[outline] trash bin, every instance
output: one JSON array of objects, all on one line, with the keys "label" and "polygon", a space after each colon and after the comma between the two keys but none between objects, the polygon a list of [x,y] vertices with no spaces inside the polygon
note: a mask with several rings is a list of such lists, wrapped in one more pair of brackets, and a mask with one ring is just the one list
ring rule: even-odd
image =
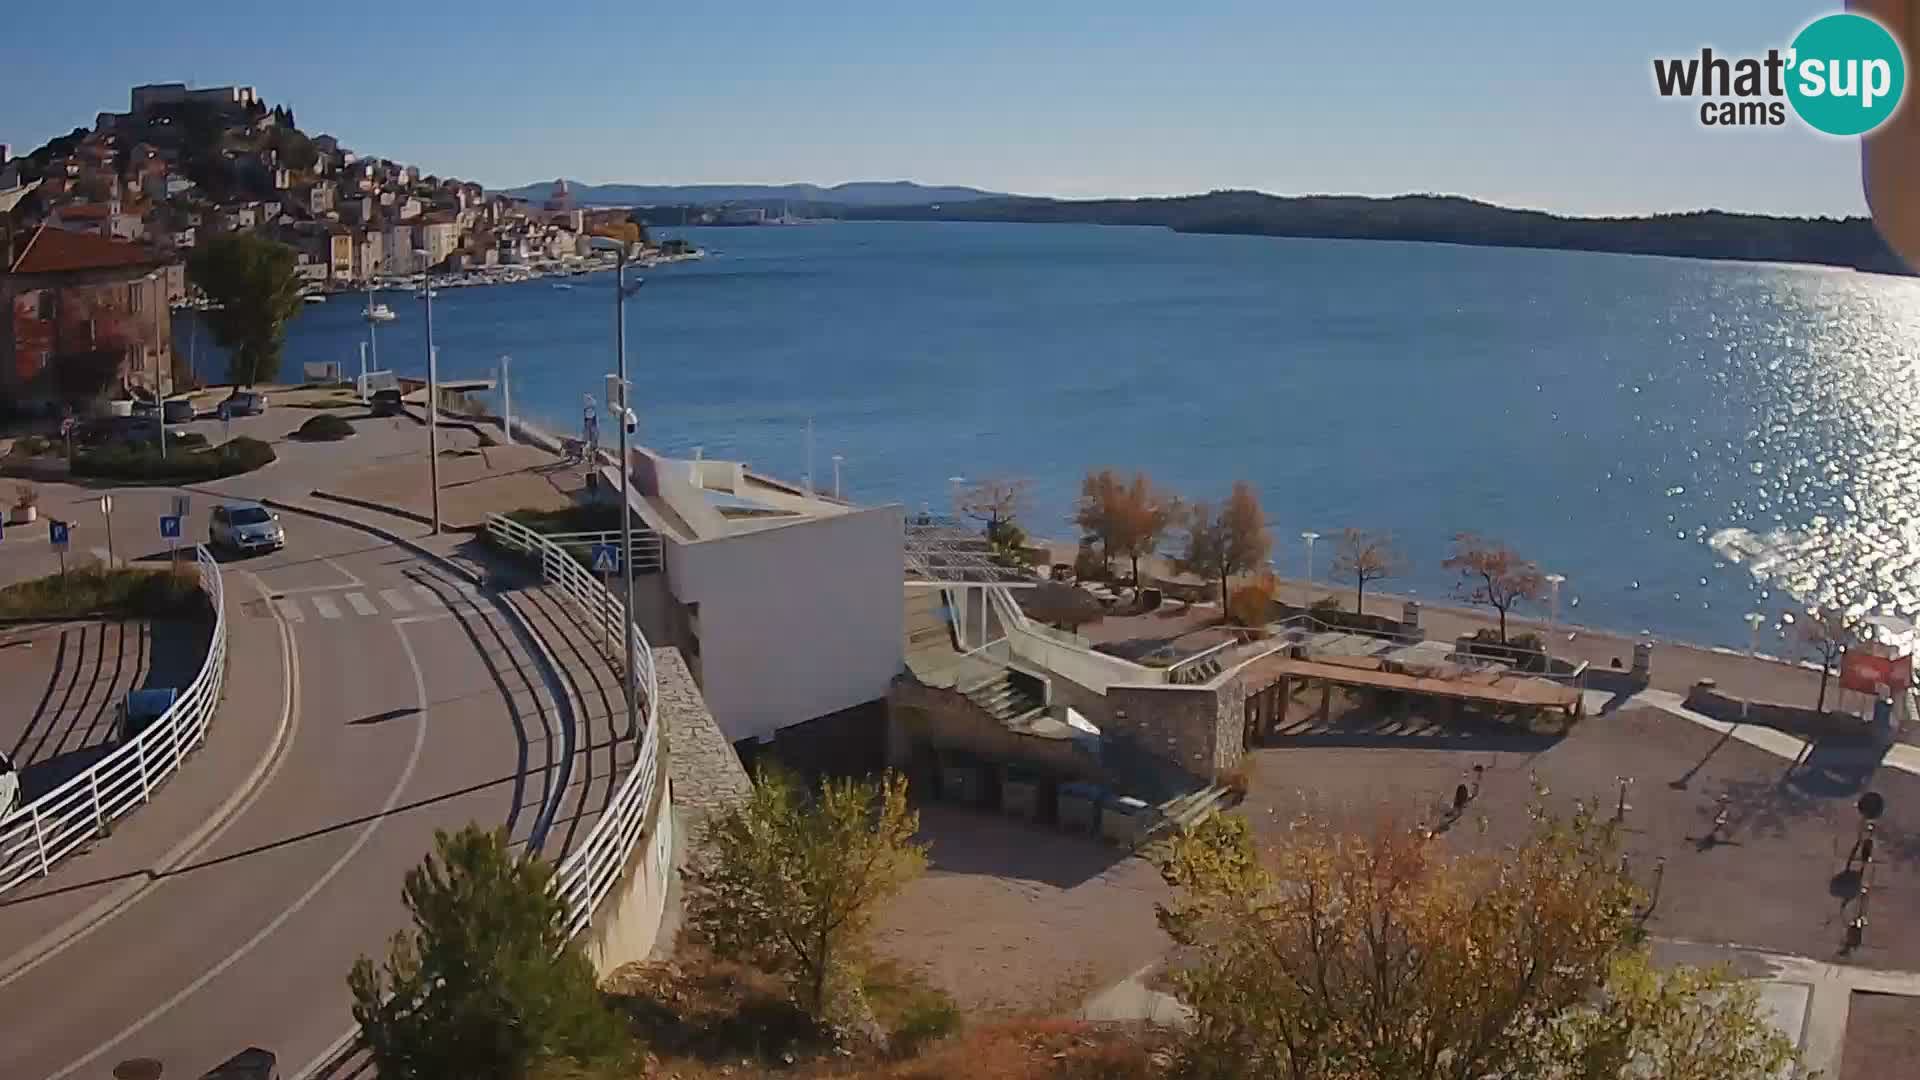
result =
[{"label": "trash bin", "polygon": [[119,738],[122,742],[130,740],[173,707],[178,697],[178,690],[173,688],[152,688],[130,691],[122,705]]},{"label": "trash bin", "polygon": [[1123,847],[1131,848],[1135,846],[1150,816],[1150,807],[1146,802],[1132,796],[1116,795],[1110,797],[1102,804],[1099,823],[1101,836],[1110,842]]},{"label": "trash bin", "polygon": [[1078,832],[1095,832],[1099,824],[1101,803],[1105,796],[1104,790],[1097,785],[1084,782],[1074,782],[1061,785],[1058,791],[1058,818],[1061,829]]}]

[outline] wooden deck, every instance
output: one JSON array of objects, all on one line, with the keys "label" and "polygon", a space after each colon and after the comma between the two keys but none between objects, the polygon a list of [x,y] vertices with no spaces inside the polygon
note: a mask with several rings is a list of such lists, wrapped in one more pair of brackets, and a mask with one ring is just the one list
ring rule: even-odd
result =
[{"label": "wooden deck", "polygon": [[1253,662],[1246,670],[1245,680],[1250,695],[1284,678],[1309,678],[1346,686],[1376,688],[1447,699],[1510,706],[1575,710],[1580,702],[1579,689],[1548,680],[1501,671],[1464,671],[1452,678],[1387,670],[1378,658],[1357,656],[1314,660],[1296,659],[1279,654]]}]

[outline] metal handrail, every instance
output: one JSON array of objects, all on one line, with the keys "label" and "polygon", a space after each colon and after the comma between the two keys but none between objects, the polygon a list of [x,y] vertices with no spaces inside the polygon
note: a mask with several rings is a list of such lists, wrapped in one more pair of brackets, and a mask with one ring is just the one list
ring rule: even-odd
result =
[{"label": "metal handrail", "polygon": [[[633,653],[627,657],[644,697],[644,724],[638,760],[584,839],[557,867],[552,886],[568,908],[567,932],[570,938],[587,928],[596,908],[625,872],[627,861],[641,838],[658,776],[659,736],[657,678],[650,646],[637,624],[633,628]],[[544,581],[557,586],[584,613],[604,643],[625,639],[621,633],[622,605],[578,560],[547,536],[499,514],[489,514],[486,529],[502,546],[538,556]]]},{"label": "metal handrail", "polygon": [[203,545],[194,548],[202,586],[212,605],[216,619],[208,653],[195,679],[166,712],[94,765],[0,820],[0,894],[49,873],[56,862],[87,844],[90,839],[107,836],[111,822],[150,800],[154,789],[180,766],[186,755],[203,742],[223,686],[227,644],[222,579],[219,567]]}]

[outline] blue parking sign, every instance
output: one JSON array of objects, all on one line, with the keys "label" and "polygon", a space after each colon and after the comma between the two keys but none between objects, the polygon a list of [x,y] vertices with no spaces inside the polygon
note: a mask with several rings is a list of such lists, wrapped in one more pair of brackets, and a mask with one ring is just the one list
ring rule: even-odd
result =
[{"label": "blue parking sign", "polygon": [[176,515],[163,515],[160,519],[160,531],[162,539],[178,540],[181,536],[181,518]]},{"label": "blue parking sign", "polygon": [[69,527],[66,522],[55,520],[49,520],[49,534],[52,545],[57,548],[63,550],[69,545]]},{"label": "blue parking sign", "polygon": [[595,543],[592,548],[591,563],[592,570],[597,573],[606,573],[617,572],[620,568],[619,548],[614,544],[608,543]]}]

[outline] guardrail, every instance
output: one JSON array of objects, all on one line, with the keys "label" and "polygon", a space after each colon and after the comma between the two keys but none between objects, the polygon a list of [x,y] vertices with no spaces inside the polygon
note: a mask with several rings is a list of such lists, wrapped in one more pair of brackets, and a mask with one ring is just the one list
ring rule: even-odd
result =
[{"label": "guardrail", "polygon": [[[627,659],[644,697],[644,732],[636,734],[641,739],[639,758],[583,841],[559,863],[552,886],[568,907],[567,935],[575,936],[590,924],[596,907],[623,875],[628,859],[641,838],[658,776],[659,739],[657,679],[650,646],[637,625],[633,627],[634,651]],[[603,641],[621,640],[622,605],[580,562],[552,539],[501,515],[489,514],[486,529],[500,545],[538,557],[544,581],[556,586],[588,616]]]},{"label": "guardrail", "polygon": [[179,768],[186,755],[202,743],[223,686],[227,639],[220,568],[204,547],[195,546],[201,584],[214,610],[214,628],[206,657],[195,679],[166,712],[94,765],[0,820],[0,894],[49,872],[55,863],[95,838],[106,836],[111,822],[149,801],[155,788]]},{"label": "guardrail", "polygon": [[[541,534],[548,541],[565,549],[589,553],[592,546],[603,543],[618,545],[621,537],[619,530]],[[649,531],[635,531],[633,538],[634,563],[636,572],[661,569],[663,560],[663,544],[659,534]]]}]

